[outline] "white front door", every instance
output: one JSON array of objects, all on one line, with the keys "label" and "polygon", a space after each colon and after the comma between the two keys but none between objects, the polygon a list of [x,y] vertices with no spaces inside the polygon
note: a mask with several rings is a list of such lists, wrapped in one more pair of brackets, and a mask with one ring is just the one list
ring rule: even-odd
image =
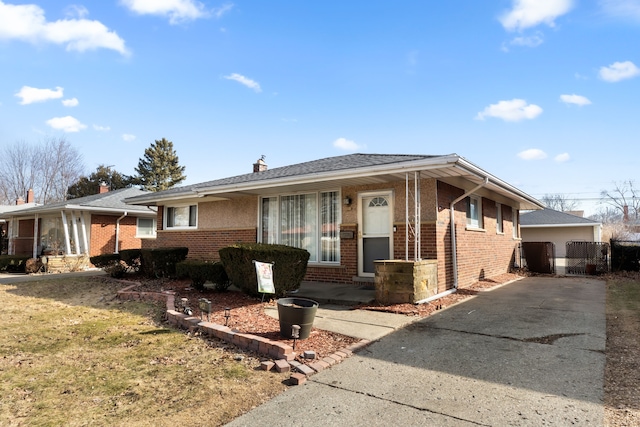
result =
[{"label": "white front door", "polygon": [[358,272],[360,276],[374,276],[375,271],[374,264],[374,260],[390,259],[392,252],[392,192],[385,192],[383,193],[369,193],[359,195],[358,201],[359,209],[359,229]]}]

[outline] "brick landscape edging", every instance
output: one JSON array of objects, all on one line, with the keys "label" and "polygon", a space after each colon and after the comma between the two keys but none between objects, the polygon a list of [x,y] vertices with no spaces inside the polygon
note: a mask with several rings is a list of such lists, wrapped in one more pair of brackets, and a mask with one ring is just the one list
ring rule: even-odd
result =
[{"label": "brick landscape edging", "polygon": [[[274,366],[278,372],[284,372],[288,370],[294,371],[291,375],[291,384],[296,385],[304,383],[308,377],[330,367],[370,344],[370,340],[363,340],[341,349],[319,360],[315,359],[306,364],[295,361],[295,354],[291,345],[250,334],[237,332],[226,326],[204,321],[197,317],[186,315],[175,310],[175,295],[174,291],[154,292],[144,292],[131,290],[141,285],[138,283],[134,283],[117,292],[118,298],[125,300],[137,300],[165,302],[166,306],[166,317],[169,323],[193,332],[198,331],[208,336],[217,338],[241,348],[256,352],[261,355],[281,361],[280,366],[276,363],[262,363],[261,368],[265,370],[271,370]],[[290,369],[283,368],[282,362],[286,363]]]}]

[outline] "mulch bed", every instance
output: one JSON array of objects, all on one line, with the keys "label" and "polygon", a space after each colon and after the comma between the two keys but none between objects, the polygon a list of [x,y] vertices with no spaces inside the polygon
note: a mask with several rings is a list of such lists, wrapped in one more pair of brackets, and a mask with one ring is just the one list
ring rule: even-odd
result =
[{"label": "mulch bed", "polygon": [[[276,308],[275,300],[262,301],[238,291],[217,292],[213,290],[200,291],[190,286],[190,280],[173,280],[167,279],[147,280],[136,276],[137,287],[131,290],[143,292],[155,292],[174,291],[177,302],[182,298],[187,298],[189,307],[193,312],[193,316],[200,317],[199,300],[205,298],[212,302],[209,321],[217,324],[226,325],[235,330],[267,338],[271,340],[285,342],[293,346],[293,340],[280,337],[278,320],[264,313],[266,307]],[[515,274],[505,274],[491,279],[478,282],[469,288],[461,289],[455,293],[426,304],[364,305],[353,308],[357,309],[373,310],[413,316],[425,317],[440,309],[445,308],[485,290],[521,277]],[[307,350],[314,351],[321,358],[360,341],[359,339],[313,327],[308,339],[296,341],[295,352],[300,355]],[[226,307],[230,309],[230,315],[228,319],[224,317]],[[205,312],[201,317],[207,321]]]}]

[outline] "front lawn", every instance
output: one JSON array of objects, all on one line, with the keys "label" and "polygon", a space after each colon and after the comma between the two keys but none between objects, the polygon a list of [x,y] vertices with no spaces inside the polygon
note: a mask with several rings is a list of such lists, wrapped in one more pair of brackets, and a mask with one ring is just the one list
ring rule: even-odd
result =
[{"label": "front lawn", "polygon": [[151,425],[157,426],[194,425],[222,425],[284,390],[285,375],[257,370],[259,360],[244,354],[239,358],[233,347],[224,343],[194,338],[161,322],[165,306],[133,301],[123,302],[115,298],[116,292],[123,285],[89,278],[47,280],[0,286],[1,313],[0,320],[0,426],[38,425],[49,426],[99,425],[120,426]]}]

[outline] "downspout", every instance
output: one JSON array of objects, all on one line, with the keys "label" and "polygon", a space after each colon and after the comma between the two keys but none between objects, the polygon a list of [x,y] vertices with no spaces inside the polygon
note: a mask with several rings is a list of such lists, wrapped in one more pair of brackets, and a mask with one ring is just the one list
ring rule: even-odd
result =
[{"label": "downspout", "polygon": [[127,216],[127,212],[126,211],[116,220],[116,224],[115,243],[115,252],[113,253],[119,253],[119,241],[120,221],[123,219]]},{"label": "downspout", "polygon": [[472,189],[455,199],[450,204],[450,218],[451,238],[452,266],[454,281],[454,287],[433,296],[417,302],[418,303],[426,303],[456,292],[458,288],[458,276],[457,255],[457,251],[455,219],[455,214],[454,205],[483,187],[487,185],[489,181],[489,177],[484,177],[484,181]]}]

